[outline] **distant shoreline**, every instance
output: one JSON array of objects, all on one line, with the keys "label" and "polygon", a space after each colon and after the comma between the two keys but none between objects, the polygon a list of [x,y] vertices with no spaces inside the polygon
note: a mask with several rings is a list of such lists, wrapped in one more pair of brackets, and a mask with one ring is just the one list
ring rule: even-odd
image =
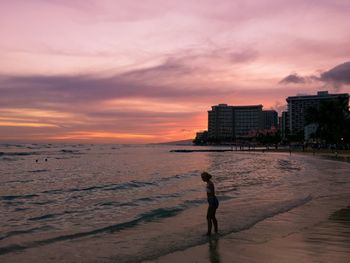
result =
[{"label": "distant shoreline", "polygon": [[277,153],[285,153],[298,154],[310,156],[310,155],[327,159],[338,161],[350,162],[350,150],[342,150],[320,149],[316,150],[308,149],[304,149],[304,151],[301,149],[294,149],[290,150],[286,148],[281,148],[277,149],[273,148],[262,148],[238,149],[236,150],[234,146],[233,148],[217,149],[178,149],[170,150],[170,152],[184,153],[205,152],[246,152]]}]

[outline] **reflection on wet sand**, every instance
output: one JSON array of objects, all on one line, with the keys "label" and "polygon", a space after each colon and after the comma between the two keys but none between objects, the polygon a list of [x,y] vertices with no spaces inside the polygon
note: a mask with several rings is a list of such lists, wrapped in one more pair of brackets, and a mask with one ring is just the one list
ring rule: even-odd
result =
[{"label": "reflection on wet sand", "polygon": [[156,262],[187,262],[224,263],[228,262],[243,263],[249,262],[254,263],[264,263],[301,262],[305,263],[316,262],[348,263],[350,256],[350,206],[348,206],[349,195],[340,198],[328,199],[318,199],[316,203],[311,203],[276,216],[259,223],[253,227],[244,231],[234,233],[220,238],[220,247],[218,237],[212,237],[207,244],[191,248],[181,252],[173,253],[156,260]]},{"label": "reflection on wet sand", "polygon": [[350,206],[339,210],[333,213],[326,222],[324,222],[316,226],[305,233],[304,234],[304,240],[307,254],[312,258],[323,260],[329,260],[326,262],[349,262],[350,254]]},{"label": "reflection on wet sand", "polygon": [[215,238],[210,238],[208,242],[209,246],[209,255],[210,263],[221,263],[220,256],[218,249],[219,239],[214,237]]}]

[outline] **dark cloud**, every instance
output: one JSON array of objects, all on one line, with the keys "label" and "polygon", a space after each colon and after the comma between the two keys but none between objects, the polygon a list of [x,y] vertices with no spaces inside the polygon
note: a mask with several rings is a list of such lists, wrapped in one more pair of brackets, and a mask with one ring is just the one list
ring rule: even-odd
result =
[{"label": "dark cloud", "polygon": [[301,76],[296,73],[291,74],[282,79],[279,83],[282,84],[302,84],[316,82],[322,82],[325,84],[337,89],[345,85],[350,84],[350,62],[345,62],[345,63],[338,65],[331,69],[320,74],[320,76],[311,75],[309,76]]},{"label": "dark cloud", "polygon": [[258,52],[252,49],[234,50],[223,48],[214,48],[216,49],[202,51],[198,52],[197,50],[193,49],[184,50],[183,53],[178,53],[170,55],[162,64],[146,68],[138,69],[122,74],[121,77],[130,80],[147,81],[147,83],[151,83],[164,81],[168,83],[173,81],[178,83],[182,78],[191,77],[198,75],[206,76],[216,70],[210,65],[217,61],[222,62],[222,60],[237,64],[253,61],[258,57]]},{"label": "dark cloud", "polygon": [[[187,66],[185,58],[176,58],[167,59],[164,63],[154,66],[141,69],[131,70],[124,73],[107,76],[101,74],[59,75],[54,76],[34,75],[20,76],[0,75],[0,110],[8,108],[41,109],[68,113],[83,116],[96,123],[100,123],[99,119],[109,121],[117,119],[128,119],[140,123],[144,120],[152,120],[156,122],[164,122],[170,120],[192,118],[196,112],[195,108],[189,113],[168,113],[166,108],[154,109],[154,105],[178,102],[179,104],[213,100],[213,98],[226,97],[232,94],[231,90],[218,88],[214,85],[203,86],[187,84],[183,84],[180,80],[188,75],[197,74],[205,74],[201,68]],[[106,110],[104,103],[113,100],[126,100],[145,101],[144,107],[147,107],[147,101],[153,101],[157,103],[152,106],[152,112],[143,111],[137,104],[134,110],[131,106],[124,110],[121,105],[111,111]]]},{"label": "dark cloud", "polygon": [[49,107],[52,105],[87,104],[111,99],[130,98],[144,98],[164,100],[168,100],[179,99],[185,101],[189,101],[194,99],[198,101],[212,97],[226,96],[233,93],[230,90],[217,87],[221,84],[209,83],[201,84],[193,83],[196,78],[200,80],[206,79],[209,74],[216,70],[216,66],[210,69],[211,61],[219,59],[226,59],[233,63],[239,63],[251,60],[257,57],[257,52],[253,50],[248,49],[241,51],[234,51],[227,49],[216,49],[205,52],[202,51],[198,52],[194,49],[190,49],[176,54],[172,54],[165,59],[164,62],[154,66],[131,70],[121,73],[107,76],[102,74],[58,75],[15,75],[9,76],[0,75],[0,89],[2,96],[0,96],[0,105],[4,106],[19,105],[27,105],[27,107],[38,107],[42,106]]},{"label": "dark cloud", "polygon": [[240,52],[229,52],[228,55],[230,62],[236,63],[240,63],[254,61],[258,56],[259,55],[257,51],[248,49],[250,50],[244,50]]},{"label": "dark cloud", "polygon": [[328,71],[322,73],[319,80],[340,86],[346,84],[350,84],[350,62],[346,62],[344,63],[336,66]]},{"label": "dark cloud", "polygon": [[68,76],[64,75],[58,76],[0,76],[0,90],[2,94],[0,98],[0,104],[19,104],[23,103],[36,105],[42,102],[63,103],[89,103],[95,101],[101,101],[116,98],[157,98],[161,99],[180,98],[187,99],[195,97],[200,98],[215,95],[226,92],[211,88],[205,88],[197,89],[167,85],[163,85],[160,80],[168,76],[175,84],[177,76],[188,71],[187,69],[177,65],[164,64],[156,67],[146,69],[131,71],[127,73],[110,77],[102,77],[94,75],[82,75]]},{"label": "dark cloud", "polygon": [[282,79],[279,83],[282,84],[291,84],[289,83],[296,84],[302,84],[306,82],[306,81],[305,77],[299,76],[298,74],[294,73],[295,74],[291,74]]},{"label": "dark cloud", "polygon": [[[221,60],[225,60],[231,63],[237,64],[254,61],[259,56],[259,52],[257,50],[250,48],[237,49],[227,48],[213,48],[215,49],[203,51],[198,53],[198,51],[194,50],[189,50],[184,57],[180,57],[180,60],[185,64],[189,62],[206,60],[210,62],[218,59]],[[202,65],[203,68],[203,62]]]},{"label": "dark cloud", "polygon": [[120,76],[129,79],[140,80],[147,79],[152,79],[161,77],[172,78],[170,77],[182,76],[194,73],[194,71],[199,71],[200,69],[187,66],[185,63],[184,59],[180,59],[168,58],[165,62],[159,65],[151,67],[140,69],[134,70],[123,74]]}]

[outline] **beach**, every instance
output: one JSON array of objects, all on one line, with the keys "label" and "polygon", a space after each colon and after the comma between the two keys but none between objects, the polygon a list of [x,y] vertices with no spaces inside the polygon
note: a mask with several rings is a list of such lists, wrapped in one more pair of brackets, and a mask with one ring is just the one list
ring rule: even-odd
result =
[{"label": "beach", "polygon": [[[170,152],[174,146],[88,145],[5,145],[1,147],[0,166],[0,207],[1,213],[0,262],[36,262],[41,263],[94,262],[265,262],[345,262],[349,257],[349,212],[350,164],[309,154],[297,154],[285,152],[232,151],[222,152],[208,146],[208,152]],[[205,170],[212,174],[220,204],[217,213],[220,233],[209,238],[205,236],[207,203],[204,184],[200,178],[200,173]],[[202,150],[203,146],[190,148]]]},{"label": "beach", "polygon": [[[209,262],[213,263],[234,262],[306,262],[349,262],[350,254],[350,187],[349,194],[326,196],[315,199],[304,205],[260,222],[248,229],[240,232],[222,236],[220,234],[214,235],[208,239],[206,244],[170,254],[149,262],[163,263],[168,262]],[[350,156],[349,151],[342,151],[338,153],[328,150],[319,151],[315,153],[311,151],[294,150],[291,154],[310,156],[332,160],[350,162]],[[288,150],[278,149],[280,150],[271,149],[264,152],[289,152]]]},{"label": "beach", "polygon": [[224,236],[213,236],[209,238],[206,244],[194,247],[186,250],[173,253],[149,262],[165,263],[166,262],[209,262],[213,263],[236,262],[306,262],[349,262],[350,254],[350,214],[349,199],[350,195],[345,195],[340,197],[326,198],[313,201],[305,205],[267,219],[246,230]]}]

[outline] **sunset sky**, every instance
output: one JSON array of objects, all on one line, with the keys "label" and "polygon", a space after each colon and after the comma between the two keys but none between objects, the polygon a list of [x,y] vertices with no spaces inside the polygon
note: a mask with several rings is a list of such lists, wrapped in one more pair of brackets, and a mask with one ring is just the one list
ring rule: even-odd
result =
[{"label": "sunset sky", "polygon": [[285,97],[300,94],[313,94],[320,90],[328,90],[332,92],[350,92],[350,0],[296,0],[292,1],[272,0],[141,0],[0,0],[0,142],[83,142],[143,143],[171,141],[193,138],[196,132],[207,128],[207,111],[215,104],[224,103],[235,105],[263,104],[265,109],[283,110],[286,105]]}]

